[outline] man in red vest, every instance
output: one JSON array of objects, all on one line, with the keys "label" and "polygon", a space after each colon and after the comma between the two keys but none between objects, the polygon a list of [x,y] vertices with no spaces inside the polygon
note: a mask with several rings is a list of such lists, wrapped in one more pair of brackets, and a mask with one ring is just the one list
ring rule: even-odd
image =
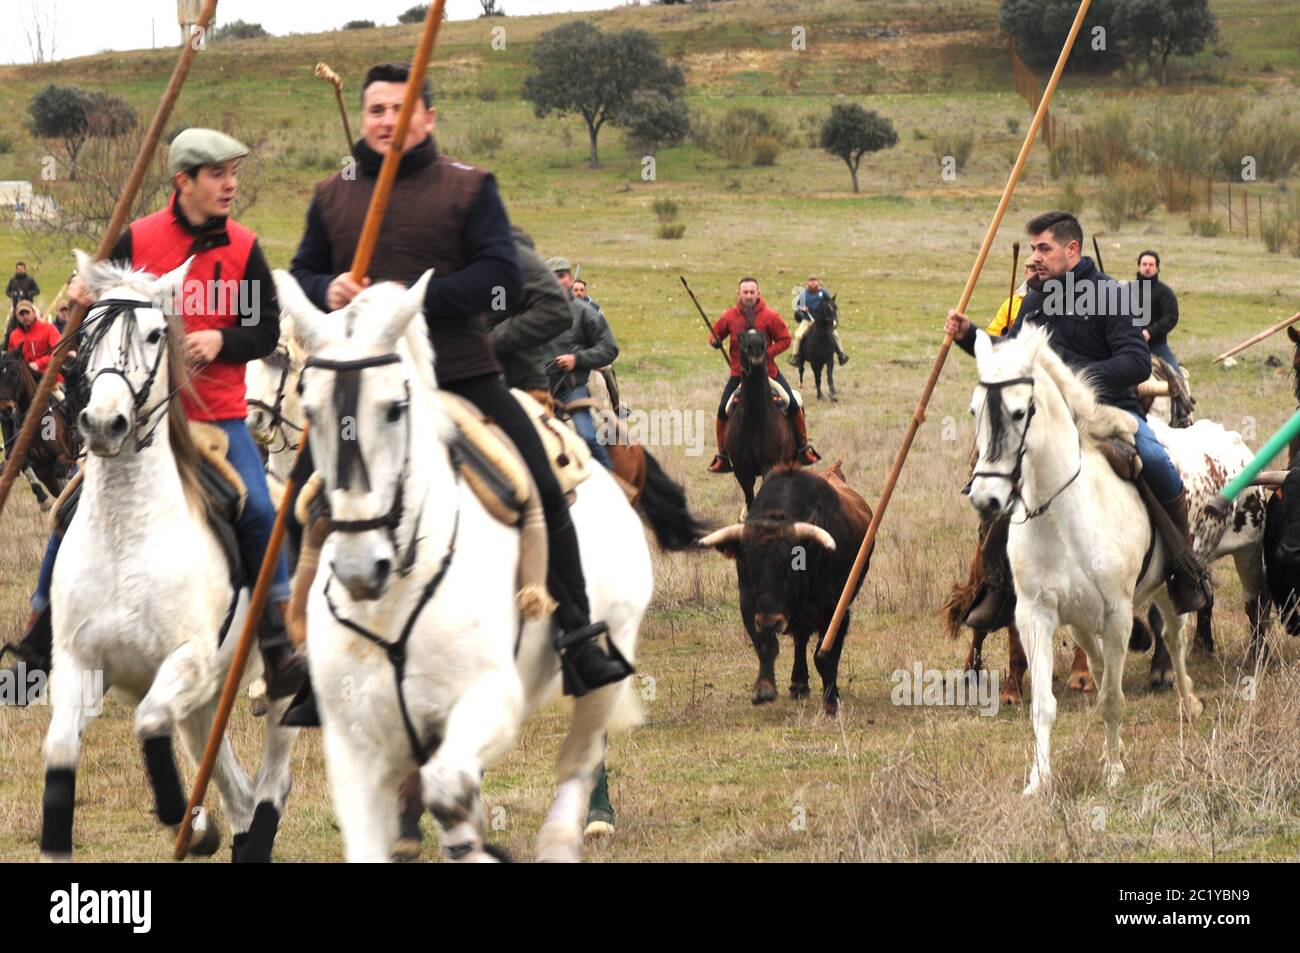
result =
[{"label": "man in red vest", "polygon": [[6,346],[9,351],[21,350],[21,356],[35,374],[42,375],[52,358],[51,352],[61,336],[52,324],[39,320],[34,306],[31,301],[23,300],[18,303],[16,311],[17,325],[11,334]]},{"label": "man in red vest", "polygon": [[718,450],[708,469],[712,473],[725,473],[733,470],[724,447],[727,404],[741,383],[740,338],[749,328],[764,332],[767,343],[767,375],[776,381],[787,394],[788,408],[798,439],[798,456],[803,463],[811,465],[821,458],[809,442],[803,410],[796,402],[792,389],[775,364],[775,356],[790,347],[791,335],[783,318],[763,300],[756,278],[746,277],[739,282],[737,303],[726,310],[713,326],[710,342],[714,348],[721,348],[730,336],[730,377],[724,389],[717,412],[716,431]]},{"label": "man in red vest", "polygon": [[[155,275],[166,274],[193,256],[179,301],[186,331],[186,352],[195,369],[192,394],[181,394],[187,417],[219,427],[228,437],[228,459],[247,487],[246,503],[235,526],[245,568],[255,579],[276,519],[260,455],[246,427],[245,363],[271,354],[279,340],[279,307],[269,267],[253,232],[228,218],[237,188],[238,162],[249,150],[233,138],[213,129],[187,128],[171,144],[168,158],[175,193],[166,207],[129,225],[109,257]],[[276,699],[297,692],[303,684],[307,660],[295,652],[284,623],[291,590],[286,557],[279,555],[265,617],[259,628],[259,644],[264,657],[268,695]],[[49,583],[58,542],[57,535],[51,541],[32,603],[33,613],[28,635],[15,650],[32,668],[34,660],[48,665],[47,621],[39,620],[49,603]],[[68,296],[90,307],[95,299],[75,276],[69,284]]]}]

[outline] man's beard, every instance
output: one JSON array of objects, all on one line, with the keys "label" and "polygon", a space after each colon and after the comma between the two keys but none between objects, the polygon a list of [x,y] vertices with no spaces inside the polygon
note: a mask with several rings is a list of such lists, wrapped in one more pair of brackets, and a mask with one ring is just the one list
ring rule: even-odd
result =
[{"label": "man's beard", "polygon": [[1026,286],[1028,290],[1035,291],[1041,291],[1045,280],[1036,270],[1026,281]]}]

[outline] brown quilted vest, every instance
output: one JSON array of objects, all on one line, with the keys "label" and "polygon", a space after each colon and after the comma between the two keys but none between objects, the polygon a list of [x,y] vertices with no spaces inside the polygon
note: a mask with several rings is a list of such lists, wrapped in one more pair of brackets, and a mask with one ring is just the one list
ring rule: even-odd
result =
[{"label": "brown quilted vest", "polygon": [[[410,286],[430,267],[437,277],[453,273],[469,264],[459,241],[465,221],[488,173],[482,169],[459,162],[428,149],[403,156],[368,274],[373,282],[394,280]],[[483,313],[470,315],[425,315],[435,356],[435,371],[440,382],[456,381],[501,371],[487,332]],[[331,245],[333,272],[339,274],[349,270],[377,178],[361,170],[355,179],[345,180],[339,172],[316,185],[315,195]]]}]

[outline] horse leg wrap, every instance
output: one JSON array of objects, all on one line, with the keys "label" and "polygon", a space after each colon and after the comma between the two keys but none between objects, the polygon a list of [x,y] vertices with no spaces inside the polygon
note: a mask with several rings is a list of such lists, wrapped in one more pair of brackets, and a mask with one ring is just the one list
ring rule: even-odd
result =
[{"label": "horse leg wrap", "polygon": [[180,824],[185,815],[186,803],[174,757],[171,735],[146,739],[143,743],[143,751],[149,779],[154,792],[156,813],[161,823],[170,826]]},{"label": "horse leg wrap", "polygon": [[241,835],[234,835],[232,850],[232,862],[241,863],[269,863],[280,820],[280,811],[270,802],[264,801],[257,804],[248,831]]},{"label": "horse leg wrap", "polygon": [[46,770],[43,804],[43,816],[40,848],[41,854],[72,854],[73,815],[75,799],[75,771],[71,768],[51,768]]}]

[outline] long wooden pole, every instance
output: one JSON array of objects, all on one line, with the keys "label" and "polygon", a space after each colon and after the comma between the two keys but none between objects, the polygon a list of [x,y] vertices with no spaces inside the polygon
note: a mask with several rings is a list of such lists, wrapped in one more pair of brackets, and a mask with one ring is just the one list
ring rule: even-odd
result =
[{"label": "long wooden pole", "polygon": [[[953,341],[951,334],[945,335],[886,482],[830,623],[817,652],[826,653],[835,643],[846,611],[862,574],[868,555],[872,550],[882,520],[914,438],[924,418],[926,409]],[[1021,174],[1035,137],[1047,114],[1049,105],[1092,0],[1082,0],[1051,76],[1036,109],[1034,116],[967,280],[957,307],[963,313],[967,307],[984,264]]]},{"label": "long wooden pole", "polygon": [[[228,722],[267,597],[284,536],[284,529],[296,486],[292,476],[286,483],[271,537],[266,548],[237,648],[229,670],[190,799],[175,842],[174,858],[181,861],[189,851],[193,819],[202,803]],[[384,158],[352,265],[351,277],[359,283],[366,275],[388,202],[415,102],[420,99],[431,52],[441,25],[445,0],[437,0],[428,10],[390,147]],[[305,425],[295,452],[300,456],[307,442],[308,429]]]},{"label": "long wooden pole", "polygon": [[1006,324],[1002,330],[1003,335],[1009,334],[1017,316],[1014,312],[1014,302],[1015,292],[1019,282],[1018,265],[1020,250],[1020,241],[1013,241],[1013,262],[1011,272],[1011,281],[1008,299],[1008,315]]},{"label": "long wooden pole", "polygon": [[[699,312],[701,317],[709,331],[711,339],[713,335],[712,325],[705,312],[683,275],[678,277]],[[719,352],[726,364],[730,367],[730,358],[719,348]]]},{"label": "long wooden pole", "polygon": [[1214,358],[1213,363],[1218,363],[1264,340],[1273,334],[1287,327],[1300,321],[1300,310],[1296,314],[1256,334],[1250,338]]},{"label": "long wooden pole", "polygon": [[[119,196],[108,225],[97,248],[96,260],[106,258],[111,252],[125,226],[145,175],[155,153],[198,48],[192,39],[183,48],[169,82],[146,133],[125,186]],[[2,513],[13,483],[26,458],[31,443],[46,409],[63,363],[88,310],[83,304],[74,302],[68,323],[38,386],[16,442],[0,478],[0,513]],[[205,0],[195,25],[201,31],[206,31],[214,16],[218,0]]]},{"label": "long wooden pole", "polygon": [[351,154],[354,143],[346,108],[341,93],[342,82],[341,77],[324,62],[318,62],[315,68],[315,77],[330,83],[333,87],[337,105],[340,113],[345,138],[347,154]]}]

